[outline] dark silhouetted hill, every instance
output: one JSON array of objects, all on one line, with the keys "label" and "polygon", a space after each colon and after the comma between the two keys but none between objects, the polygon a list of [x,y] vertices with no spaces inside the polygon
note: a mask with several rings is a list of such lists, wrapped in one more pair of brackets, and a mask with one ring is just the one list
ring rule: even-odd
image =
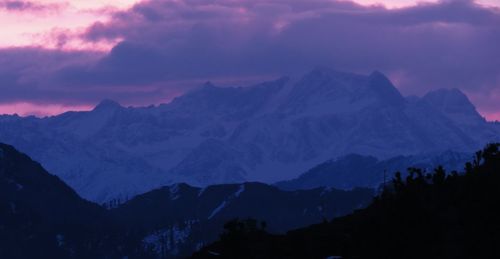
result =
[{"label": "dark silhouetted hill", "polygon": [[226,224],[226,230],[219,241],[202,249],[192,258],[385,258],[500,258],[500,144],[491,144],[481,151],[477,152],[474,160],[466,165],[463,173],[452,172],[447,174],[441,166],[428,174],[418,168],[409,169],[408,176],[404,179],[399,172],[392,182],[385,190],[368,208],[356,211],[351,215],[308,227],[288,232],[286,235],[271,235],[252,221],[232,221]]},{"label": "dark silhouetted hill", "polygon": [[[120,230],[118,225],[114,224],[105,209],[95,204],[82,199],[69,187],[57,177],[49,174],[36,162],[32,160],[27,156],[18,152],[11,146],[0,144],[0,258],[113,258],[117,258],[127,255],[137,255],[134,250],[138,243],[129,243],[130,239],[125,232]],[[128,250],[122,245],[127,244]]]}]

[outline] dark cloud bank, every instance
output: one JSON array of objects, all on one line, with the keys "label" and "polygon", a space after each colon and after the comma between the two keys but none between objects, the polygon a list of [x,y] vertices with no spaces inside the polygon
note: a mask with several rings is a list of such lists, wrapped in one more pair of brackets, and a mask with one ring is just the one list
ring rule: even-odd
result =
[{"label": "dark cloud bank", "polygon": [[365,7],[349,2],[321,0],[217,0],[187,0],[183,1],[147,1],[136,5],[128,11],[115,13],[109,23],[97,23],[87,29],[81,37],[89,42],[122,39],[109,53],[64,52],[35,49],[0,49],[0,102],[23,101],[61,103],[94,103],[103,98],[112,98],[128,104],[142,104],[167,100],[170,96],[183,92],[199,82],[208,80],[221,81],[232,79],[255,80],[283,75],[297,75],[319,65],[345,71],[364,73],[379,70],[387,74],[404,94],[420,94],[436,88],[459,88],[467,93],[484,113],[500,112],[500,10],[481,6],[469,0],[443,1],[436,4],[426,4],[400,9],[386,9],[380,6]]}]

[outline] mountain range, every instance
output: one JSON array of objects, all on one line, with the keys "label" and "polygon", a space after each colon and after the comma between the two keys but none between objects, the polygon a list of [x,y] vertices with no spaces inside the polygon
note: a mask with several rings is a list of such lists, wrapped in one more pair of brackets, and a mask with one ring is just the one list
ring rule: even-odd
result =
[{"label": "mountain range", "polygon": [[373,197],[373,190],[365,188],[345,191],[326,188],[298,191],[283,191],[275,187],[259,183],[215,185],[205,188],[194,187],[184,184],[176,184],[160,188],[138,196],[122,204],[112,204],[106,208],[85,200],[56,176],[49,174],[41,165],[11,146],[0,143],[0,241],[0,258],[149,258],[175,258],[188,256],[205,245],[216,240],[222,231],[225,222],[235,218],[252,218],[258,220],[271,233],[283,233],[289,230],[336,217],[346,215],[369,204]]},{"label": "mountain range", "polygon": [[247,87],[218,87],[208,83],[165,104],[146,107],[124,107],[107,99],[88,112],[69,112],[56,116],[42,118],[5,115],[0,117],[0,141],[13,145],[38,161],[52,173],[58,176],[85,199],[101,203],[117,200],[128,200],[138,194],[166,185],[182,182],[201,187],[213,184],[259,181],[269,183],[292,179],[319,164],[351,154],[370,156],[383,160],[397,156],[426,155],[450,151],[467,153],[478,149],[488,142],[498,141],[500,137],[500,126],[496,123],[487,122],[476,110],[464,94],[455,89],[430,92],[422,97],[403,97],[386,76],[379,72],[363,75],[335,71],[327,68],[317,68],[294,80],[286,77]]}]

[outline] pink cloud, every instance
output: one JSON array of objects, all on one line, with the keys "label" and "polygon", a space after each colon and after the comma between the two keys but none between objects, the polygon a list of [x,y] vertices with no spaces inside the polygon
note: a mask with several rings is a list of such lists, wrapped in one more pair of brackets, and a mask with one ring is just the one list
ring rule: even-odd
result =
[{"label": "pink cloud", "polygon": [[29,12],[34,13],[59,12],[70,5],[67,3],[40,3],[36,1],[11,0],[10,0],[0,1],[0,8],[12,12]]},{"label": "pink cloud", "polygon": [[98,21],[106,21],[112,14],[124,9],[128,8],[140,0],[113,0],[105,1],[87,0],[83,1],[71,0],[0,0],[0,23],[3,27],[0,31],[0,47],[12,47],[43,46],[44,48],[61,49],[66,50],[73,49],[104,50],[108,51],[116,41],[107,43],[103,42],[97,44],[82,40],[79,36],[84,29],[90,25]]}]

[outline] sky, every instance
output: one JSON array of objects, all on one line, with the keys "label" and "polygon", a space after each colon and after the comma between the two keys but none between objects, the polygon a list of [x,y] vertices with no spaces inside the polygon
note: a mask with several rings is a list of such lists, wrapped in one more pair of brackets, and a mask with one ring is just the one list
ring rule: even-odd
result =
[{"label": "sky", "polygon": [[458,88],[468,95],[483,116],[490,120],[500,120],[500,0],[433,0],[426,1],[404,0],[235,0],[113,0],[109,1],[85,0],[0,0],[0,113],[42,116],[56,114],[69,110],[89,110],[102,99],[113,99],[125,105],[145,105],[163,103],[209,80],[218,85],[245,85],[286,75],[300,75],[317,66],[327,66],[337,70],[368,74],[376,69],[386,74],[404,95],[421,95],[438,88]]}]

